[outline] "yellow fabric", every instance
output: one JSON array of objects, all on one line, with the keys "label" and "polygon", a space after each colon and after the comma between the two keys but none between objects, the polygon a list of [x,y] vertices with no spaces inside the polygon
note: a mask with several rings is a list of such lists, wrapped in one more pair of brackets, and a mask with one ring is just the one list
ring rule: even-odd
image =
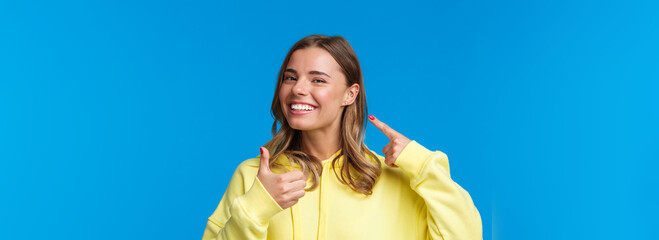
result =
[{"label": "yellow fabric", "polygon": [[[268,193],[256,176],[260,160],[260,156],[245,161],[238,166],[215,212],[209,217],[202,240],[221,239],[321,239],[325,240],[342,239],[443,239],[447,240],[460,239],[482,239],[482,225],[480,215],[468,193],[450,178],[448,158],[442,151],[430,151],[413,140],[403,149],[395,163],[401,168],[390,168],[384,164],[384,157],[376,154],[383,166],[383,170],[370,197],[353,191],[347,186],[339,182],[332,169],[331,159],[340,154],[340,150],[327,160],[323,161],[323,173],[320,179],[320,186],[300,199],[297,204],[287,209],[282,209]],[[289,162],[283,154],[277,161],[283,164]]]}]

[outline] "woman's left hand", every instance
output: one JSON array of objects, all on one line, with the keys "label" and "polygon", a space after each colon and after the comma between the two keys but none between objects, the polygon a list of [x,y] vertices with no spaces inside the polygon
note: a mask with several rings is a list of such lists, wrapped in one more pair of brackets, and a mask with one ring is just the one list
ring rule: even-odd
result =
[{"label": "woman's left hand", "polygon": [[369,117],[370,122],[383,132],[389,139],[391,142],[384,146],[382,152],[385,156],[385,162],[388,166],[393,167],[398,167],[395,163],[395,161],[407,144],[411,142],[411,140],[399,133],[394,130],[384,123],[375,118],[372,114]]}]

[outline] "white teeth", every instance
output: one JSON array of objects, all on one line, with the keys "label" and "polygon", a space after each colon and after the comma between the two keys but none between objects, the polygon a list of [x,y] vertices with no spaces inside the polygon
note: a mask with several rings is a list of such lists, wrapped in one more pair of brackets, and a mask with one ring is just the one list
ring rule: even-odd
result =
[{"label": "white teeth", "polygon": [[295,104],[291,105],[291,108],[295,110],[305,110],[310,111],[316,109],[313,107],[308,105],[302,104]]}]

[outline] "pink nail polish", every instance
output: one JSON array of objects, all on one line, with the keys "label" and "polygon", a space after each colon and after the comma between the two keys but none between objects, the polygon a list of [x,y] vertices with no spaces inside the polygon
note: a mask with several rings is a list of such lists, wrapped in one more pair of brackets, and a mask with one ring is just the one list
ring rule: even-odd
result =
[{"label": "pink nail polish", "polygon": [[260,149],[260,153],[263,154],[263,151],[261,147]]},{"label": "pink nail polish", "polygon": [[372,120],[374,120],[374,116],[373,115],[369,115],[369,119]]}]

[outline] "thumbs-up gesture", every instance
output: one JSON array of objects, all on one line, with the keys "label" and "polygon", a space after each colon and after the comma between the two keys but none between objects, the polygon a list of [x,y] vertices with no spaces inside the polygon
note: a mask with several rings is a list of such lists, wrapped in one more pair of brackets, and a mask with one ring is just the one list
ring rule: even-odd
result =
[{"label": "thumbs-up gesture", "polygon": [[305,191],[306,183],[304,175],[301,171],[293,171],[281,174],[276,174],[271,171],[269,165],[269,152],[267,148],[261,147],[261,159],[257,176],[268,192],[279,205],[283,209],[290,207],[297,203],[299,199],[305,195]]},{"label": "thumbs-up gesture", "polygon": [[385,162],[388,166],[393,167],[398,167],[395,163],[395,161],[407,144],[411,142],[411,140],[399,133],[394,130],[384,123],[375,118],[374,116],[370,115],[369,118],[370,122],[374,125],[386,135],[391,142],[384,146],[382,152],[385,156]]}]

